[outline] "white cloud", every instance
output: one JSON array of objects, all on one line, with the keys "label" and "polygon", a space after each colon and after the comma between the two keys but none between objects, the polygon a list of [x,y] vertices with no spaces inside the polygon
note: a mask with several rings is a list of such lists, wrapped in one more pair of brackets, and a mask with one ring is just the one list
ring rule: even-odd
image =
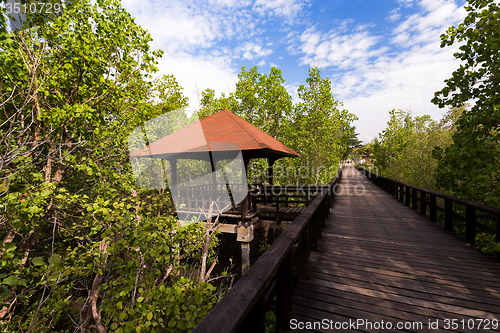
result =
[{"label": "white cloud", "polygon": [[253,6],[253,10],[262,14],[265,13],[272,13],[276,16],[279,16],[284,18],[290,22],[298,16],[308,4],[308,1],[302,0],[257,0]]},{"label": "white cloud", "polygon": [[234,92],[236,83],[238,79],[236,71],[232,69],[232,61],[230,57],[226,55],[216,56],[195,56],[185,53],[178,53],[176,54],[165,54],[158,64],[159,69],[162,74],[173,74],[184,89],[183,94],[189,98],[190,109],[198,109],[199,105],[198,98],[198,94],[208,88],[214,89],[217,97],[223,92]]},{"label": "white cloud", "polygon": [[257,44],[253,42],[245,42],[244,44],[236,48],[235,48],[234,52],[236,56],[241,58],[244,59],[252,60],[256,58],[259,58],[264,57],[274,52],[270,49],[263,48],[260,44]]},{"label": "white cloud", "polygon": [[165,52],[158,65],[160,71],[159,75],[168,74],[173,74],[184,89],[183,93],[189,98],[190,109],[198,109],[198,94],[207,88],[215,89],[217,97],[220,93],[234,91],[237,80],[237,67],[234,62],[235,59],[251,59],[264,57],[272,52],[270,48],[265,48],[256,42],[241,42],[247,39],[252,39],[264,31],[260,27],[263,19],[251,12],[253,1],[245,0],[210,0],[206,1],[184,0],[171,0],[167,1],[157,0],[148,1],[130,0],[122,0],[124,6],[131,14],[139,25],[148,30],[153,38],[151,45],[152,49],[161,49]]},{"label": "white cloud", "polygon": [[380,41],[380,37],[370,35],[368,31],[363,27],[358,26],[350,33],[343,34],[339,32],[345,30],[344,27],[325,33],[316,32],[314,27],[309,27],[303,32],[299,38],[301,44],[299,48],[304,55],[301,59],[301,64],[312,66],[325,67],[334,66],[339,68],[346,69],[357,64],[364,62],[373,57],[379,56],[384,53],[385,48],[372,48]]},{"label": "white cloud", "polygon": [[297,103],[301,102],[297,91],[301,83],[294,83],[292,84],[285,84],[285,88],[292,98],[292,103]]},{"label": "white cloud", "polygon": [[408,8],[408,7],[412,7],[415,2],[415,0],[398,0],[398,4],[399,3]]},{"label": "white cloud", "polygon": [[[332,82],[332,91],[335,97],[344,103],[344,107],[361,119],[355,123],[361,139],[367,142],[384,129],[391,109],[411,109],[415,115],[429,114],[435,118],[441,117],[444,112],[430,102],[434,93],[444,87],[444,82],[459,65],[459,61],[452,54],[458,50],[457,46],[440,49],[440,36],[449,26],[458,24],[463,20],[466,14],[464,9],[456,5],[453,1],[439,0],[424,0],[416,1],[400,0],[404,7],[412,6],[418,12],[405,18],[389,36],[371,34],[370,27],[351,27],[351,22],[347,22],[339,29],[326,32],[321,32],[311,27],[298,36],[292,34],[288,35],[295,42],[294,47],[302,53],[301,64],[315,65],[323,69],[323,75],[330,75]],[[397,8],[389,13],[388,19],[396,20],[399,10]],[[385,46],[381,46],[388,41],[392,42]]]},{"label": "white cloud", "polygon": [[393,9],[389,12],[389,16],[387,18],[389,21],[394,22],[400,19],[401,18],[401,14],[399,13],[400,7]]},{"label": "white cloud", "polygon": [[388,119],[388,111],[394,108],[408,110],[412,110],[415,115],[429,114],[436,119],[441,117],[445,112],[430,102],[436,92],[444,87],[444,80],[450,77],[452,72],[458,68],[460,62],[454,58],[453,53],[459,50],[457,46],[440,49],[440,35],[450,26],[461,22],[465,16],[465,11],[454,3],[449,1],[439,1],[421,0],[418,4],[421,10],[419,13],[410,16],[395,29],[393,41],[397,45],[398,49],[364,66],[354,68],[345,76],[340,78],[340,84],[335,85],[334,91],[345,103],[346,108],[357,115],[361,119],[356,124],[359,132],[365,135],[359,138],[368,142],[385,127]]},{"label": "white cloud", "polygon": [[434,92],[443,88],[445,79],[450,77],[452,72],[459,66],[459,62],[452,56],[453,50],[439,51],[439,43],[434,43],[418,51],[414,50],[403,53],[396,57],[375,63],[351,73],[347,76],[348,80],[342,77],[340,82],[334,82],[332,92],[345,104],[345,108],[357,115],[360,119],[356,124],[358,131],[364,135],[361,139],[367,142],[384,129],[388,120],[388,111],[394,108],[413,111],[415,115],[429,114],[436,119],[440,118],[444,112],[430,102],[433,97]]},{"label": "white cloud", "polygon": [[253,36],[262,32],[255,27],[260,19],[253,16],[248,8],[250,1],[240,1],[212,0],[207,2],[174,0],[168,1],[155,0],[151,1],[123,0],[123,5],[132,15],[140,25],[149,31],[154,38],[153,47],[177,51],[193,51],[199,48],[211,48],[220,40]]},{"label": "white cloud", "polygon": [[460,22],[465,18],[466,12],[464,8],[457,6],[454,1],[446,0],[421,0],[418,5],[422,8],[421,12],[411,15],[398,26],[394,31],[394,37],[392,41],[402,47],[410,47],[417,44],[426,43],[435,41],[436,37],[445,32],[447,28]]}]

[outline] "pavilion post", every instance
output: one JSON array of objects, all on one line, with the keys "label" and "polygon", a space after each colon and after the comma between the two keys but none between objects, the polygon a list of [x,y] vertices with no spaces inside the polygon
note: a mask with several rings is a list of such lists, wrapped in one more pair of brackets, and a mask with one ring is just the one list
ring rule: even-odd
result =
[{"label": "pavilion post", "polygon": [[[250,197],[248,193],[247,194],[247,195],[243,201],[241,202],[242,220],[243,221],[248,214],[249,208],[249,203]],[[249,164],[249,159],[245,157],[243,157],[244,166],[244,170],[242,171],[246,174],[242,174],[242,187],[246,186],[248,190],[248,184],[246,180],[247,168],[248,162]]]},{"label": "pavilion post", "polygon": [[273,185],[274,179],[273,168],[274,164],[277,159],[272,157],[268,158],[268,181],[270,185]]},{"label": "pavilion post", "polygon": [[[176,191],[177,185],[176,187],[177,183],[177,159],[172,159],[170,160],[169,161],[171,166],[172,178],[171,176],[172,182],[172,184],[170,184],[171,193],[172,197],[173,197],[177,198],[178,196],[177,189]],[[174,188],[173,192],[172,189],[172,188]]]},{"label": "pavilion post", "polygon": [[217,190],[217,184],[216,167],[216,162],[213,157],[211,152],[209,152],[211,166],[212,176],[212,190]]}]

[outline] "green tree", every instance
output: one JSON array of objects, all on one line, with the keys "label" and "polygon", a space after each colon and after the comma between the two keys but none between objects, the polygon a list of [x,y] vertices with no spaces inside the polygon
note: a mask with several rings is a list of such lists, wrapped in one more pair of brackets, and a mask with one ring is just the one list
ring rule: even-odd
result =
[{"label": "green tree", "polygon": [[236,84],[236,91],[227,95],[223,93],[216,99],[214,89],[207,89],[201,93],[201,106],[198,112],[201,119],[217,112],[223,109],[227,109],[246,120],[275,138],[282,139],[283,135],[282,131],[287,119],[290,114],[292,105],[291,98],[283,84],[285,82],[279,69],[272,67],[269,75],[259,73],[257,65],[248,70],[243,66],[238,76],[239,80]]},{"label": "green tree", "polygon": [[437,169],[437,160],[434,156],[433,149],[444,149],[451,144],[451,138],[456,129],[456,121],[462,112],[464,108],[453,108],[439,121],[435,121],[428,115],[413,117],[409,112],[390,110],[391,118],[388,123],[388,128],[384,130],[374,142],[373,148],[375,164],[382,175],[413,185],[434,190],[440,190],[435,184],[433,174]]},{"label": "green tree", "polygon": [[387,128],[383,130],[373,142],[374,157],[376,160],[376,164],[382,174],[388,169],[391,162],[398,160],[402,158],[402,152],[409,142],[414,125],[413,119],[410,112],[406,111],[393,109],[394,110],[389,111],[390,118],[387,124]]},{"label": "green tree", "polygon": [[[132,130],[148,120],[171,110],[188,105],[173,75],[151,81],[160,52],[149,50],[150,35],[136,24],[131,16],[115,0],[98,0],[94,2],[83,1],[66,11],[49,25],[10,33],[0,44],[0,209],[0,236],[2,240],[0,251],[0,326],[3,331],[74,331],[135,330],[148,331],[155,330],[184,331],[193,327],[215,303],[214,287],[204,282],[188,278],[200,264],[207,238],[202,228],[191,226],[179,231],[172,213],[172,205],[167,192],[137,188],[129,163],[127,139]],[[216,240],[208,239],[213,250]],[[208,260],[209,266],[213,261],[212,255]]]},{"label": "green tree", "polygon": [[[215,98],[214,90],[208,89],[202,93],[200,117],[204,117],[226,108],[301,154],[301,158],[281,158],[275,164],[275,180],[279,183],[319,184],[330,182],[337,171],[340,161],[348,156],[351,146],[359,145],[354,128],[351,123],[358,118],[346,110],[338,109],[343,105],[335,99],[331,92],[331,83],[329,79],[322,79],[318,69],[310,69],[307,81],[308,86],[302,85],[297,89],[302,102],[293,105],[291,97],[284,85],[285,81],[280,70],[273,67],[268,75],[259,73],[256,65],[249,70],[242,66],[235,92],[226,97],[224,93],[220,98]],[[269,162],[258,159],[252,162],[249,178],[265,182]]]},{"label": "green tree", "polygon": [[239,101],[238,107],[235,113],[270,135],[277,139],[282,139],[283,135],[282,131],[287,117],[291,116],[292,100],[286,89],[283,85],[285,81],[282,76],[281,70],[274,67],[271,68],[269,75],[259,73],[257,65],[247,71],[245,67],[242,67],[236,87],[235,96]]},{"label": "green tree", "polygon": [[201,106],[198,115],[199,119],[202,119],[220,111],[226,109],[233,112],[238,109],[238,102],[235,97],[234,93],[230,93],[227,98],[224,91],[219,98],[215,98],[215,90],[208,88],[201,93],[201,100],[200,102]]},{"label": "green tree", "polygon": [[298,89],[299,97],[302,101],[294,105],[292,116],[287,129],[287,138],[285,142],[302,156],[300,159],[286,159],[282,162],[286,163],[285,169],[292,167],[294,170],[307,169],[307,176],[303,173],[293,174],[287,181],[298,181],[303,184],[312,183],[317,184],[328,183],[332,179],[338,168],[340,161],[348,156],[351,139],[355,134],[354,129],[350,124],[358,118],[346,110],[338,109],[343,105],[335,99],[331,92],[331,81],[327,78],[321,78],[321,72],[317,68],[309,69],[309,76],[306,80],[307,85],[301,85]]},{"label": "green tree", "polygon": [[453,138],[453,144],[443,150],[437,148],[435,154],[439,161],[439,166],[435,174],[437,184],[458,196],[500,208],[500,94],[498,88],[500,84],[500,34],[500,13],[498,3],[492,0],[471,0],[465,7],[468,13],[463,23],[456,27],[449,28],[447,32],[441,36],[441,47],[450,46],[457,42],[462,44],[454,57],[464,61],[446,82],[446,87],[436,93],[432,101],[440,107],[450,106],[458,107],[471,100],[473,105],[463,113],[457,123],[457,130]]}]

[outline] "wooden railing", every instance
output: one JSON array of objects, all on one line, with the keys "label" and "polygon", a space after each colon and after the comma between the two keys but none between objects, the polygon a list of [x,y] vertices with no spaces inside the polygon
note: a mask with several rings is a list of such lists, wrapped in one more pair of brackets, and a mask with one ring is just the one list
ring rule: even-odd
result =
[{"label": "wooden railing", "polygon": [[252,186],[251,193],[252,208],[256,209],[258,204],[266,205],[270,204],[274,204],[275,208],[276,221],[279,225],[281,221],[281,214],[279,209],[280,207],[299,206],[306,206],[312,202],[316,196],[320,195],[324,190],[328,190],[328,186],[318,186],[314,185],[306,186],[292,186],[284,185],[286,186],[274,185],[261,185],[257,186]]},{"label": "wooden railing", "polygon": [[[428,215],[431,221],[437,221],[437,212],[440,211],[444,213],[444,225],[446,229],[453,230],[454,219],[458,219],[465,222],[465,240],[471,244],[475,244],[476,232],[476,228],[495,234],[497,238],[497,243],[500,239],[500,209],[444,194],[403,183],[402,182],[375,174],[361,167],[357,167],[359,171],[363,172],[365,176],[375,184],[409,206],[420,211],[422,215]],[[484,224],[477,221],[477,211],[485,212],[495,216],[495,228]],[[454,210],[455,205],[459,205],[465,208],[465,215],[457,214]],[[437,204],[437,198],[442,198],[443,206]],[[500,263],[500,253],[497,253],[497,259]]]},{"label": "wooden railing", "polygon": [[265,313],[274,297],[276,295],[276,330],[288,327],[292,314],[293,278],[306,278],[308,273],[308,258],[310,251],[316,251],[318,239],[325,224],[334,196],[334,185],[340,181],[341,175],[341,169],[338,174],[329,185],[321,188],[321,192],[283,232],[276,240],[230,290],[226,294],[197,326],[193,332],[197,333],[216,332],[265,332]]}]

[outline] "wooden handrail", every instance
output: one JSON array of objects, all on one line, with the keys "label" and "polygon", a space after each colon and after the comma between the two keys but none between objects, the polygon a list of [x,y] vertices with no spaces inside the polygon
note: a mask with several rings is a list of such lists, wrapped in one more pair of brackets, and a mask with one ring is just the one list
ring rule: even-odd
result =
[{"label": "wooden handrail", "polygon": [[[417,201],[420,202],[420,213],[427,216],[427,207],[429,207],[429,217],[431,221],[436,221],[437,218],[436,211],[443,211],[445,214],[445,228],[453,231],[453,219],[457,218],[465,221],[465,238],[468,243],[475,245],[476,227],[497,235],[497,243],[500,239],[500,209],[493,207],[430,190],[407,184],[387,177],[376,175],[362,167],[358,167],[358,170],[362,172],[367,178],[378,186],[390,193],[401,201],[415,209],[418,209]],[[489,213],[496,216],[496,228],[490,227],[481,223],[477,222],[476,212],[477,210]],[[453,212],[453,203],[459,204],[465,207],[465,217]],[[436,198],[444,199],[444,207],[441,207],[436,204]],[[500,263],[500,253],[497,253],[497,259]],[[419,191],[421,196],[416,196]],[[429,195],[429,201],[426,199]]]},{"label": "wooden handrail", "polygon": [[[322,187],[322,193],[316,197],[286,229],[231,289],[226,294],[195,328],[193,332],[197,333],[214,332],[255,332],[264,331],[265,303],[270,294],[269,290],[274,276],[276,277],[275,287],[276,299],[276,331],[287,326],[291,318],[293,287],[293,265],[297,265],[297,275],[301,277],[307,276],[307,259],[310,251],[317,249],[317,240],[321,235],[321,229],[324,225],[329,209],[334,197],[333,188],[340,180],[342,172],[340,169],[338,174],[327,187]],[[294,253],[298,258],[294,264]]]}]

